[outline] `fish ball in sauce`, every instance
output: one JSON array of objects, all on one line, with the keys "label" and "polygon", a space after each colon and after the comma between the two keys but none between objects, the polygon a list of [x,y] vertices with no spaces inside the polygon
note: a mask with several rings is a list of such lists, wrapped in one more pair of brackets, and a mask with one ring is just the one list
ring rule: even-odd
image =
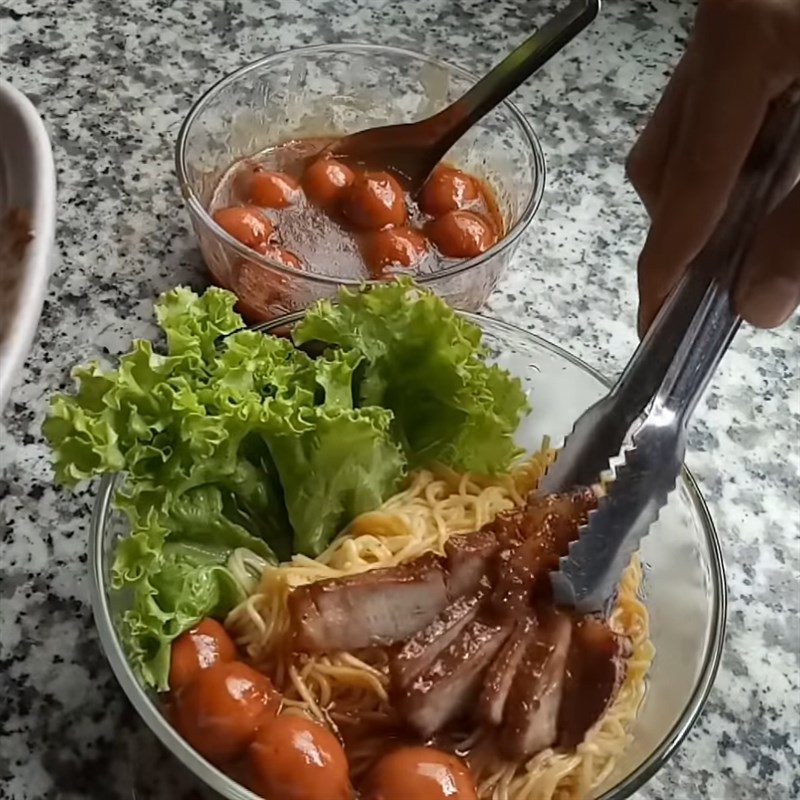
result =
[{"label": "fish ball in sauce", "polygon": [[284,714],[270,720],[261,727],[248,751],[256,791],[264,797],[277,800],[350,800],[352,792],[348,775],[348,763],[341,744],[328,729],[303,717]]},{"label": "fish ball in sauce", "polygon": [[488,250],[497,241],[497,235],[491,222],[476,212],[465,210],[450,211],[427,224],[426,233],[443,255],[456,258],[468,258],[476,256]]},{"label": "fish ball in sauce", "polygon": [[443,166],[437,166],[422,187],[419,198],[419,204],[422,211],[437,218],[449,211],[460,209],[478,200],[481,194],[480,188],[477,181],[471,176],[455,168]]},{"label": "fish ball in sauce", "polygon": [[279,209],[284,208],[296,202],[300,195],[299,183],[296,179],[285,173],[268,170],[260,166],[255,166],[241,175],[239,187],[242,195],[248,202],[259,206]]},{"label": "fish ball in sauce", "polygon": [[321,206],[331,205],[339,199],[345,189],[353,183],[355,176],[354,172],[345,164],[331,157],[322,157],[311,163],[305,170],[302,181],[305,193],[309,200]]},{"label": "fish ball in sauce", "polygon": [[413,798],[428,800],[477,800],[477,792],[474,781],[466,765],[455,756],[430,747],[405,747],[394,751],[383,757],[368,775],[364,800],[409,800]]},{"label": "fish ball in sauce", "polygon": [[233,661],[226,663],[221,662],[199,672],[195,679],[177,696],[174,711],[176,728],[194,749],[214,763],[225,763],[242,755],[265,720],[276,714],[280,703],[280,698],[267,677],[241,662]]},{"label": "fish ball in sauce", "polygon": [[363,229],[376,230],[389,226],[403,225],[408,217],[403,190],[396,178],[386,172],[365,172],[357,175],[343,198],[343,211],[348,220],[356,226]]},{"label": "fish ball in sauce", "polygon": [[406,267],[411,267],[423,258],[429,249],[427,239],[421,232],[408,227],[389,228],[369,234],[364,243],[363,249],[365,260],[372,273],[378,276],[383,272],[384,268],[393,266]]},{"label": "fish ball in sauce", "polygon": [[177,638],[172,645],[169,678],[170,689],[174,692],[186,688],[196,677],[201,670],[206,669],[219,662],[230,662],[237,658],[236,646],[221,624],[214,619],[206,618],[197,625]]},{"label": "fish ball in sauce", "polygon": [[230,235],[248,247],[254,248],[267,242],[273,231],[273,223],[255,206],[232,206],[216,210],[213,215],[213,220]]},{"label": "fish ball in sauce", "polygon": [[315,137],[284,142],[237,161],[222,175],[208,209],[218,224],[240,242],[286,268],[310,273],[308,282],[262,264],[242,266],[251,260],[241,254],[204,252],[216,282],[240,296],[239,310],[251,321],[261,321],[307,303],[306,294],[315,292],[313,274],[345,281],[387,280],[400,272],[429,276],[450,268],[454,261],[473,257],[487,251],[506,231],[493,189],[476,176],[452,165],[439,164],[421,189],[412,196],[405,177],[370,158],[361,160],[357,152],[344,160],[329,150],[331,138]]}]

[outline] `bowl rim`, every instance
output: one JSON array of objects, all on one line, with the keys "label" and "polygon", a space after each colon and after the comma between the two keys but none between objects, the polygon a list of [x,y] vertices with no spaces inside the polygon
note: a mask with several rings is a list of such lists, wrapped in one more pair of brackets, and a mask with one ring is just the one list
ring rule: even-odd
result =
[{"label": "bowl rim", "polygon": [[[104,524],[112,504],[115,475],[106,475],[101,479],[90,522],[89,558],[90,564],[90,594],[94,618],[103,650],[118,682],[141,718],[167,749],[174,755],[201,781],[219,793],[240,800],[262,800],[211,764],[189,746],[168,723],[135,677],[119,642],[104,589],[105,581],[102,562]],[[711,634],[695,687],[679,719],[639,767],[594,800],[624,800],[645,785],[671,757],[686,738],[706,703],[720,665],[725,635],[727,608],[727,585],[723,555],[716,528],[704,498],[693,475],[684,464],[680,476],[692,509],[695,513],[707,545],[711,580]],[[458,311],[468,320],[485,328],[523,338],[572,364],[590,375],[609,389],[613,383],[596,369],[554,343],[524,328],[487,315]],[[301,310],[255,326],[250,329],[266,332],[298,322],[307,311]]]},{"label": "bowl rim", "polygon": [[33,342],[43,306],[53,265],[56,219],[56,172],[51,143],[44,122],[30,99],[6,80],[0,79],[0,114],[4,121],[4,135],[0,140],[0,182],[7,183],[8,196],[0,199],[0,219],[12,208],[18,207],[28,211],[32,236],[16,269],[19,275],[17,296],[10,311],[10,324],[4,341],[0,341],[0,413],[20,378],[20,372]]},{"label": "bowl rim", "polygon": [[[233,237],[214,221],[189,183],[186,150],[190,129],[198,116],[220,91],[252,72],[279,62],[289,56],[303,56],[323,52],[347,52],[364,51],[368,53],[395,54],[447,70],[475,84],[480,78],[461,67],[417,51],[395,46],[355,42],[329,43],[287,49],[248,63],[216,81],[195,101],[180,127],[174,148],[174,163],[182,195],[188,208],[213,235],[249,261],[291,277],[297,277],[297,271],[252,250]],[[534,168],[538,179],[523,211],[504,237],[483,253],[430,274],[415,276],[415,281],[422,286],[454,276],[479,265],[501,253],[514,244],[527,229],[541,205],[547,177],[546,161],[540,140],[524,114],[514,103],[507,99],[499,104],[508,111],[519,126],[533,156]],[[381,283],[386,281],[332,275],[308,271],[302,273],[303,279],[317,284],[356,287]]]}]

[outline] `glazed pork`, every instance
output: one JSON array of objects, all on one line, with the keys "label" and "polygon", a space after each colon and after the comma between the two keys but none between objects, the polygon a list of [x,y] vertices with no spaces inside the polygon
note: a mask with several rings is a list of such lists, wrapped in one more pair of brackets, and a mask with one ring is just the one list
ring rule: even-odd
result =
[{"label": "glazed pork", "polygon": [[298,650],[313,653],[353,650],[405,640],[429,624],[442,612],[449,602],[445,573],[440,560],[433,555],[425,555],[406,565],[370,571],[346,578],[321,581],[298,588],[289,595],[289,612],[294,634],[294,645]]},{"label": "glazed pork", "polygon": [[475,591],[483,579],[489,577],[493,568],[495,557],[500,547],[500,542],[493,531],[485,528],[471,533],[452,536],[445,545],[445,552],[448,577],[448,586],[451,596],[456,597]]},{"label": "glazed pork", "polygon": [[474,621],[489,593],[485,590],[461,597],[447,607],[431,624],[411,637],[392,658],[390,664],[393,686],[406,689],[418,675],[427,670],[462,632],[470,624]]},{"label": "glazed pork", "polygon": [[442,557],[429,554],[400,567],[370,571],[350,578],[324,581],[297,589],[288,598],[296,648],[314,653],[388,645],[392,698],[405,723],[424,739],[437,734],[453,722],[469,718],[493,731],[502,755],[519,760],[550,746],[576,747],[614,698],[624,675],[625,644],[603,620],[553,608],[549,576],[597,502],[590,489],[532,499],[522,508],[502,514],[479,531],[450,537]]},{"label": "glazed pork", "polygon": [[536,634],[537,622],[533,614],[518,620],[511,635],[489,668],[485,677],[480,700],[479,713],[487,723],[497,727],[502,723],[507,699],[516,673],[529,646]]},{"label": "glazed pork", "polygon": [[464,715],[472,706],[479,695],[482,677],[513,628],[511,621],[491,622],[487,620],[475,619],[461,632],[430,666],[415,677],[409,686],[396,693],[398,707],[405,720],[417,733],[426,738],[441,730],[447,723]]},{"label": "glazed pork", "polygon": [[589,511],[596,507],[596,498],[592,490],[580,490],[567,495],[555,495],[531,500],[522,511],[515,513],[512,524],[502,519],[503,529],[501,536],[504,543],[497,554],[503,563],[497,570],[499,575],[494,594],[494,602],[506,613],[523,614],[528,610],[534,593],[548,597],[550,590],[549,573],[557,568],[559,558],[567,553],[569,543],[577,538],[579,527],[586,523]]},{"label": "glazed pork", "polygon": [[492,536],[481,531],[455,536],[447,544],[444,558],[430,553],[402,566],[372,570],[345,578],[320,581],[294,590],[289,596],[289,609],[296,649],[311,653],[351,650],[403,641],[426,627],[452,602],[463,596],[475,594],[485,582],[498,546]]},{"label": "glazed pork", "polygon": [[559,744],[567,748],[575,748],[583,739],[587,731],[604,713],[615,697],[625,675],[625,660],[630,654],[629,642],[612,631],[604,620],[586,616],[575,621],[567,663],[563,698],[560,708],[558,725],[560,733]]},{"label": "glazed pork", "polygon": [[500,732],[500,750],[508,759],[521,759],[553,745],[558,737],[558,717],[564,689],[566,664],[573,629],[572,619],[568,614],[549,609],[541,615],[535,630],[513,675],[504,708]]}]

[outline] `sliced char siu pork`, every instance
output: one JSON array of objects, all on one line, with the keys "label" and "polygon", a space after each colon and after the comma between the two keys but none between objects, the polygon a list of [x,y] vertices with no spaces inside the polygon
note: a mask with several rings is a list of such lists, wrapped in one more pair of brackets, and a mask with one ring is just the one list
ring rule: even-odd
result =
[{"label": "sliced char siu pork", "polygon": [[524,614],[529,610],[534,595],[550,595],[549,573],[557,568],[559,558],[567,553],[569,543],[577,537],[580,526],[586,523],[589,511],[597,506],[596,496],[589,488],[564,495],[552,495],[542,498],[532,498],[519,516],[514,519],[516,530],[506,527],[506,544],[499,549],[498,556],[502,563],[497,567],[498,577],[493,600],[499,610],[516,615]]},{"label": "sliced char siu pork", "polygon": [[445,572],[438,558],[430,553],[407,564],[392,568],[371,570],[351,577],[321,581],[297,588],[289,594],[288,604],[296,649],[312,653],[355,650],[377,645],[385,645],[405,640],[432,622],[448,604]]},{"label": "sliced char siu pork", "polygon": [[485,591],[499,545],[493,533],[482,530],[453,536],[446,544],[444,558],[426,554],[407,564],[389,568],[372,570],[350,577],[319,581],[296,589],[289,596],[289,611],[297,649],[312,653],[359,649],[376,645],[386,645],[405,640],[428,626],[446,606],[462,597]]},{"label": "sliced char siu pork", "polygon": [[418,675],[429,668],[444,651],[476,617],[482,604],[488,595],[488,589],[484,589],[473,594],[462,596],[452,603],[428,626],[414,635],[396,652],[390,657],[390,668],[393,684],[396,688],[407,688]]},{"label": "sliced char siu pork", "polygon": [[500,546],[497,536],[491,529],[485,527],[472,533],[454,535],[445,543],[445,553],[448,578],[448,589],[450,596],[455,598],[475,591],[484,579],[490,578],[493,570],[493,563]]},{"label": "sliced char siu pork", "polygon": [[478,531],[450,537],[442,557],[429,554],[403,566],[369,571],[352,577],[320,582],[294,590],[288,600],[296,648],[314,653],[393,645],[389,650],[389,668],[395,709],[407,725],[423,738],[431,737],[456,720],[467,718],[490,727],[505,758],[522,759],[553,745],[574,748],[611,703],[623,678],[626,641],[615,635],[604,620],[578,616],[553,607],[548,576],[596,504],[595,494],[589,489],[542,498],[532,497],[523,508],[504,513]]},{"label": "sliced char siu pork", "polygon": [[540,615],[534,634],[526,649],[514,674],[505,704],[499,742],[501,752],[509,759],[522,759],[553,745],[558,740],[558,727],[559,711],[564,688],[566,664],[572,632],[572,620],[568,614],[551,609]]},{"label": "sliced char siu pork", "polygon": [[450,721],[470,714],[478,697],[483,676],[490,664],[510,633],[513,625],[507,621],[496,623],[485,619],[477,618],[467,625],[431,665],[417,675],[409,686],[400,689],[396,696],[397,705],[405,721],[421,736],[427,738],[439,731]]},{"label": "sliced char siu pork", "polygon": [[479,715],[491,725],[498,726],[502,723],[506,701],[517,670],[525,655],[529,644],[533,641],[536,629],[536,620],[532,615],[516,622],[514,630],[490,666],[485,677],[479,703]]},{"label": "sliced char siu pork", "polygon": [[585,616],[575,622],[568,656],[563,697],[559,714],[559,745],[568,748],[574,748],[583,740],[587,732],[603,715],[613,700],[625,676],[626,664],[625,660],[630,654],[629,640],[614,633],[605,621],[596,617]]},{"label": "sliced char siu pork", "polygon": [[479,531],[451,537],[447,544],[444,559],[429,553],[407,564],[391,568],[371,570],[351,577],[320,581],[294,590],[289,597],[289,610],[297,648],[312,653],[359,649],[377,645],[386,645],[407,639],[426,627],[452,602],[461,597],[476,593],[485,581],[496,582],[495,595],[500,606],[508,605],[510,610],[527,609],[531,583],[550,566],[553,547],[560,548],[582,523],[592,494],[588,492],[532,500],[525,509],[503,514]]},{"label": "sliced char siu pork", "polygon": [[[556,741],[558,715],[571,627],[571,617],[549,610],[542,621],[533,619],[532,592],[535,581],[555,566],[555,561],[578,531],[595,499],[592,491],[532,500],[524,509],[504,514],[476,533],[451,538],[446,555],[451,594],[465,592],[479,580],[494,582],[494,609],[490,615],[477,613],[474,621],[464,624],[469,615],[464,597],[446,609],[440,618],[405,646],[392,661],[393,687],[406,721],[423,737],[434,734],[449,722],[472,710],[474,700],[487,720],[504,726],[509,751],[528,748],[546,740],[545,747]],[[510,706],[518,701],[525,707],[512,713]],[[543,671],[536,682],[536,669]],[[437,642],[437,631],[444,641]],[[507,550],[507,559],[499,558]]]}]

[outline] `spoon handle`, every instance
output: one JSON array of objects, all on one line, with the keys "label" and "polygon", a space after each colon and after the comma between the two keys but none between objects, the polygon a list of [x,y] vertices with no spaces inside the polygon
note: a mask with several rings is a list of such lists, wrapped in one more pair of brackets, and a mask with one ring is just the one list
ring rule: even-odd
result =
[{"label": "spoon handle", "polygon": [[440,134],[443,153],[476,122],[485,115],[558,52],[590,23],[594,20],[600,10],[600,0],[574,0],[556,14],[477,83],[462,97],[437,115],[444,124]]}]

